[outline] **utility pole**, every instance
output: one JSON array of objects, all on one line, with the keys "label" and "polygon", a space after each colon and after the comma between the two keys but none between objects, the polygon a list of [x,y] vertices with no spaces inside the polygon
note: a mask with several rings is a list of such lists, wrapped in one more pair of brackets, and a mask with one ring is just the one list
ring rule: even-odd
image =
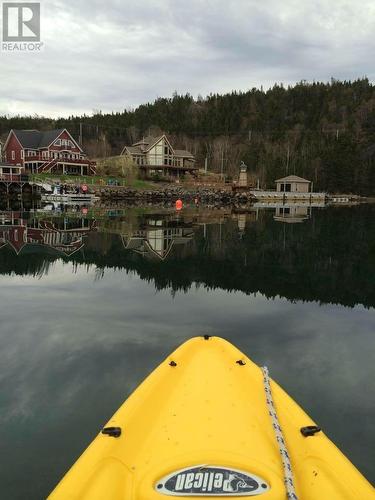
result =
[{"label": "utility pole", "polygon": [[224,162],[224,149],[222,149],[221,160],[221,177],[223,180],[223,176]]},{"label": "utility pole", "polygon": [[289,168],[289,164],[290,154],[289,141],[288,143],[287,152],[287,156],[286,171],[286,175],[288,175]]},{"label": "utility pole", "polygon": [[205,158],[205,165],[204,170],[207,175],[208,160],[207,155]]},{"label": "utility pole", "polygon": [[83,133],[83,125],[81,121],[80,123],[80,130],[79,139],[79,143],[82,147],[83,135],[82,137]]}]

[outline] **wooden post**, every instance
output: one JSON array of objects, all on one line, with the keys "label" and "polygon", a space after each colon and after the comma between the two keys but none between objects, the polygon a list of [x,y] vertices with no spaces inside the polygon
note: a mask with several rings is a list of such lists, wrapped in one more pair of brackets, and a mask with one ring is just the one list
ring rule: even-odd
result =
[{"label": "wooden post", "polygon": [[224,158],[224,149],[222,149],[221,162],[221,177],[223,181],[223,174]]}]

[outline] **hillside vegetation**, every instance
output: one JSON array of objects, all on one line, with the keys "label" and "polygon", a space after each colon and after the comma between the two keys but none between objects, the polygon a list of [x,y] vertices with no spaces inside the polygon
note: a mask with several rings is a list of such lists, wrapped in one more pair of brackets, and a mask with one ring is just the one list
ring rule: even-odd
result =
[{"label": "hillside vegetation", "polygon": [[229,176],[237,175],[239,162],[243,159],[263,186],[272,187],[275,179],[286,174],[300,175],[314,181],[315,188],[335,192],[350,192],[369,195],[375,193],[375,87],[366,77],[352,82],[332,80],[328,83],[311,83],[303,82],[291,87],[277,85],[268,90],[254,88],[245,92],[234,92],[222,95],[212,94],[205,98],[174,94],[171,98],[159,98],[155,102],[142,105],[133,110],[106,114],[97,112],[90,116],[75,116],[55,120],[43,117],[0,117],[0,134],[3,138],[10,128],[38,128],[67,127],[76,138],[79,134],[79,124],[83,123],[83,144],[92,157],[104,157],[118,155],[124,144],[129,144],[145,135],[167,132],[176,146],[186,148],[196,155],[199,166],[203,166],[206,157],[210,171],[223,172]]}]

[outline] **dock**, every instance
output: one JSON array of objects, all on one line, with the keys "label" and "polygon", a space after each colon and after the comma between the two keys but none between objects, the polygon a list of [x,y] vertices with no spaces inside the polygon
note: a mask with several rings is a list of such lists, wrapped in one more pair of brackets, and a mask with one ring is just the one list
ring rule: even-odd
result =
[{"label": "dock", "polygon": [[327,198],[327,194],[323,192],[290,192],[276,191],[250,190],[250,194],[259,202],[278,203],[295,203],[299,202],[308,203],[325,203]]}]

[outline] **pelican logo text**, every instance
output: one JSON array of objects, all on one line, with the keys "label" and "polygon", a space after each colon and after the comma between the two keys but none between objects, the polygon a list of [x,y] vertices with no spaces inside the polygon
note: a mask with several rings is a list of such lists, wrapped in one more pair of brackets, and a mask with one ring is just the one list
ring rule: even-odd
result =
[{"label": "pelican logo text", "polygon": [[235,470],[225,467],[201,465],[180,470],[161,478],[157,483],[155,488],[158,492],[173,496],[242,496],[259,495],[269,490],[268,484],[262,479],[252,474],[239,470]]}]

